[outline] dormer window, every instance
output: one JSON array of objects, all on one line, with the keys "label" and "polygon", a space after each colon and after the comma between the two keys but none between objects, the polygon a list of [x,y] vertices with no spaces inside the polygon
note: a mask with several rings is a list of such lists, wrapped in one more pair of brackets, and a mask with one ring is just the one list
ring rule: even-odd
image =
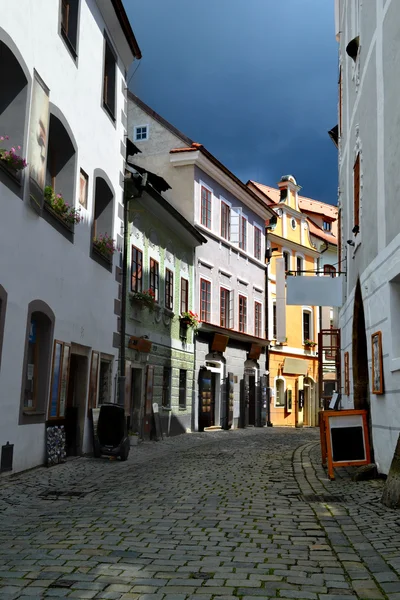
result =
[{"label": "dormer window", "polygon": [[323,227],[324,231],[330,232],[331,230],[331,222],[325,221],[323,221]]},{"label": "dormer window", "polygon": [[143,125],[141,126],[135,126],[134,129],[134,141],[144,141],[148,140],[149,136],[149,129],[148,125]]}]

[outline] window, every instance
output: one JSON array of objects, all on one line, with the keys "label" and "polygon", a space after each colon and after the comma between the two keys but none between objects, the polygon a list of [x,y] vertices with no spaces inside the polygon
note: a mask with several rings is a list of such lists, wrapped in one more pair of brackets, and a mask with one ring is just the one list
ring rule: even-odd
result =
[{"label": "window", "polygon": [[284,250],[283,254],[284,262],[284,266],[285,272],[288,272],[290,269],[290,256],[288,252]]},{"label": "window", "polygon": [[133,246],[132,247],[131,274],[131,292],[142,292],[143,286],[143,255],[142,251]]},{"label": "window", "polygon": [[297,275],[303,275],[303,261],[302,257],[297,257],[296,260],[296,265]]},{"label": "window", "polygon": [[285,383],[283,379],[279,378],[275,380],[275,406],[278,407],[284,407],[285,405]]},{"label": "window", "polygon": [[241,216],[240,224],[240,237],[239,248],[243,250],[243,251],[247,251],[247,219],[243,216]]},{"label": "window", "polygon": [[225,239],[229,241],[230,239],[230,214],[231,210],[229,205],[222,201],[221,204],[221,236]]},{"label": "window", "polygon": [[[16,57],[7,45],[0,41],[0,79],[3,83],[0,87],[0,135],[3,136],[7,133],[11,138],[1,142],[1,147],[8,150],[15,145],[23,146],[24,134],[26,119],[26,109],[28,97],[28,82],[23,70]],[[26,157],[26,148],[17,152],[21,157]],[[39,130],[37,140],[40,141]]]},{"label": "window", "polygon": [[255,336],[258,337],[263,337],[262,334],[262,304],[258,302],[255,302],[254,310],[255,312]]},{"label": "window", "polygon": [[182,277],[181,280],[181,286],[180,307],[180,313],[182,314],[189,311],[189,284],[188,280]]},{"label": "window", "polygon": [[201,291],[200,298],[200,320],[206,322],[210,322],[211,314],[211,283],[201,278],[200,283],[200,287]]},{"label": "window", "polygon": [[261,260],[261,238],[262,234],[260,229],[258,227],[254,227],[254,255],[256,259]]},{"label": "window", "polygon": [[[50,115],[46,171],[46,180],[45,185],[51,187],[55,194],[61,193],[65,202],[72,206],[75,204],[75,191],[76,193],[75,179],[76,153],[74,145],[66,129],[61,121],[53,114]],[[44,207],[49,210],[49,205],[46,201],[46,193]]]},{"label": "window", "polygon": [[94,257],[100,254],[102,259],[111,264],[112,262],[113,251],[107,251],[97,245],[100,240],[105,237],[112,241],[113,223],[113,212],[114,206],[113,199],[114,197],[113,192],[103,177],[97,176],[95,180],[94,216],[93,217],[93,243]]},{"label": "window", "polygon": [[330,265],[324,265],[324,275],[331,275],[333,278],[336,274],[336,269],[334,266]]},{"label": "window", "polygon": [[163,367],[163,373],[162,396],[162,405],[165,409],[170,407],[171,393],[171,371],[172,371],[170,367]]},{"label": "window", "polygon": [[239,331],[242,332],[246,332],[247,328],[247,298],[241,295],[239,295]]},{"label": "window", "polygon": [[220,326],[226,328],[230,328],[230,298],[231,292],[225,288],[220,288]]},{"label": "window", "polygon": [[40,422],[44,421],[49,393],[49,382],[53,342],[53,334],[55,317],[48,305],[39,300],[34,300],[29,304],[26,337],[26,345],[23,368],[20,424]]},{"label": "window", "polygon": [[143,125],[141,126],[135,126],[134,129],[134,141],[144,141],[148,140],[149,136],[149,129],[148,125]]},{"label": "window", "polygon": [[[354,214],[353,216],[354,226],[359,228],[360,224],[360,155],[358,154],[355,162],[353,170],[354,198]],[[354,234],[357,235],[358,231]]]},{"label": "window", "polygon": [[180,369],[179,374],[179,408],[182,409],[186,409],[187,384],[187,371],[182,369]]},{"label": "window", "polygon": [[331,222],[325,221],[323,221],[323,227],[324,231],[328,231],[329,233],[331,230]]},{"label": "window", "polygon": [[309,310],[303,310],[303,342],[306,340],[312,340],[313,333],[312,328],[312,312]]},{"label": "window", "polygon": [[78,24],[79,0],[61,0],[61,34],[74,58],[76,57],[77,42]]},{"label": "window", "polygon": [[201,224],[211,230],[211,204],[212,200],[211,195],[212,197],[211,191],[203,186],[201,188]]},{"label": "window", "polygon": [[109,42],[106,38],[105,41],[104,68],[103,95],[103,105],[114,121],[115,119],[116,105],[116,96],[115,92],[116,84],[116,57]]},{"label": "window", "polygon": [[277,337],[277,305],[275,301],[273,304],[273,328],[272,335],[273,339],[276,339]]},{"label": "window", "polygon": [[166,269],[165,274],[165,307],[170,310],[173,310],[173,273],[170,269]]},{"label": "window", "polygon": [[54,344],[52,372],[50,391],[50,398],[48,416],[49,419],[57,419],[65,417],[66,402],[68,389],[68,384],[70,357],[71,350],[70,345],[59,341],[55,340]]},{"label": "window", "polygon": [[149,289],[153,292],[154,296],[155,302],[159,302],[159,265],[157,261],[150,257],[150,271],[149,275],[150,279],[149,284]]}]

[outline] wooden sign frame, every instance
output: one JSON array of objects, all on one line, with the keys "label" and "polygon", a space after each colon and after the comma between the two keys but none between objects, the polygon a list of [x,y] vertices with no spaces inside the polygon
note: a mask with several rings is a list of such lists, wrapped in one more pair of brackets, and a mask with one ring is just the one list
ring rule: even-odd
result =
[{"label": "wooden sign frame", "polygon": [[[331,480],[335,480],[334,468],[353,466],[361,466],[371,463],[371,457],[369,441],[367,414],[367,410],[343,410],[337,411],[329,410],[320,412],[320,434],[321,442],[322,464],[325,465],[327,460],[328,475]],[[361,416],[362,420],[363,438],[365,454],[365,458],[361,460],[333,461],[333,452],[331,436],[331,429],[329,419],[333,417],[348,417],[351,416]]]}]

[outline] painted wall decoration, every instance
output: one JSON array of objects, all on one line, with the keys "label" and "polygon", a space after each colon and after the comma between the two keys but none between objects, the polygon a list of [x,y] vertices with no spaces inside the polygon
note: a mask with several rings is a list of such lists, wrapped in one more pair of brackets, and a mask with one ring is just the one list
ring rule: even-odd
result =
[{"label": "painted wall decoration", "polygon": [[46,164],[49,128],[49,90],[35,70],[32,91],[32,97],[28,149],[29,176],[30,178],[30,195],[33,205],[40,209],[43,203],[43,192],[45,184],[46,170]]}]

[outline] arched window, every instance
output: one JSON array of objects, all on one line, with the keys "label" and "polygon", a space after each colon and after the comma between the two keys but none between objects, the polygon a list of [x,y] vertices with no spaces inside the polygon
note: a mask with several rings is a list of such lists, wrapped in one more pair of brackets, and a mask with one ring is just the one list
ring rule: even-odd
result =
[{"label": "arched window", "polygon": [[112,258],[115,246],[114,247],[113,232],[114,194],[110,186],[104,178],[100,176],[95,176],[93,220],[92,239],[93,237],[92,247],[94,251],[92,255],[94,259],[100,255],[107,263],[112,263]]},{"label": "arched window", "polygon": [[73,206],[75,202],[75,183],[76,161],[76,153],[74,145],[66,129],[60,119],[51,113],[50,117],[46,175],[46,186],[51,186],[53,190],[56,194],[62,194],[64,201]]},{"label": "arched window", "polygon": [[36,299],[28,306],[28,312],[26,342],[22,378],[21,418],[20,424],[40,422],[45,420],[45,415],[48,395],[54,325],[55,319],[54,314],[46,303]]},{"label": "arched window", "polygon": [[23,146],[27,100],[28,94],[28,81],[16,57],[8,46],[0,40],[0,81],[3,82],[0,86],[0,136],[8,135],[10,139],[3,141],[0,145],[8,149],[15,145]]},{"label": "arched window", "polygon": [[285,380],[282,378],[277,378],[275,381],[275,406],[278,407],[284,407],[285,405]]}]

